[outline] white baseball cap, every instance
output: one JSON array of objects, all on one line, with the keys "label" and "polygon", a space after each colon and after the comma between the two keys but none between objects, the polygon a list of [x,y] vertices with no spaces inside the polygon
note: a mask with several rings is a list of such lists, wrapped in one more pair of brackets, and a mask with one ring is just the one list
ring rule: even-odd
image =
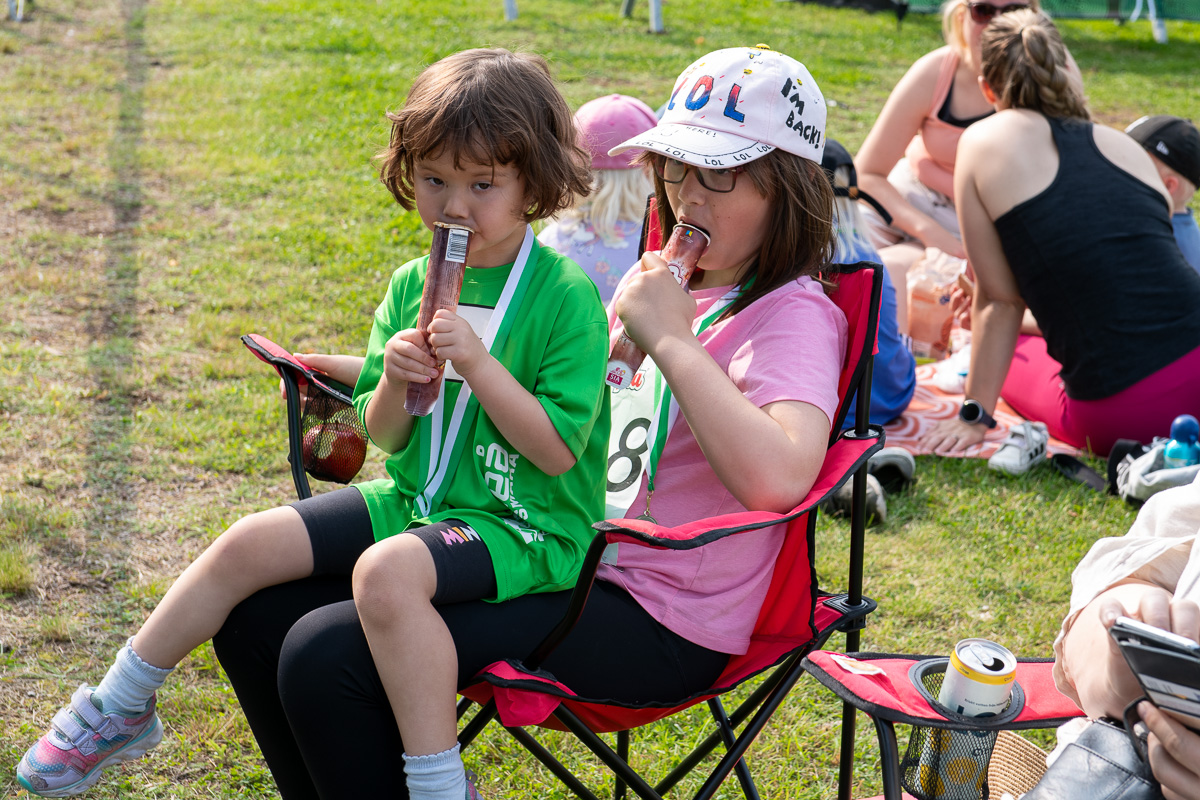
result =
[{"label": "white baseball cap", "polygon": [[729,168],[755,160],[777,148],[819,163],[823,157],[827,107],[819,88],[804,64],[762,45],[724,49],[707,54],[688,67],[678,78],[663,116],[655,127],[609,150],[610,156],[632,149],[651,150],[692,165],[709,168]]}]

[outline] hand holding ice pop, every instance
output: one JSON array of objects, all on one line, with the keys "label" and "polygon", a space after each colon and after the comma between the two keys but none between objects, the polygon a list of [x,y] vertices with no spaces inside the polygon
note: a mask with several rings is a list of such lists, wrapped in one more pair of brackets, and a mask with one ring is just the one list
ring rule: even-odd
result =
[{"label": "hand holding ice pop", "polygon": [[[661,254],[676,281],[685,289],[700,258],[708,247],[709,237],[702,230],[686,224],[677,224]],[[618,391],[630,385],[646,354],[633,340],[622,332],[612,350],[608,364],[606,382]]]},{"label": "hand holding ice pop", "polygon": [[[423,339],[423,347],[432,357],[433,349],[429,342],[430,326],[439,310],[456,311],[461,290],[471,231],[466,227],[435,223],[433,243],[431,249],[416,329]],[[439,362],[436,376],[427,383],[409,383],[404,410],[414,416],[425,416],[431,411],[440,391],[445,359],[435,359]]]}]

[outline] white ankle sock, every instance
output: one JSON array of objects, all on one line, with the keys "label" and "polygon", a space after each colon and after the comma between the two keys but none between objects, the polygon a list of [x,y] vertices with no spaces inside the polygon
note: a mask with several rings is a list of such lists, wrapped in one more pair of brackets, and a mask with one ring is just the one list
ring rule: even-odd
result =
[{"label": "white ankle sock", "polygon": [[460,747],[457,743],[453,748],[433,755],[415,756],[403,755],[410,800],[464,800],[467,791],[465,770],[460,754]]},{"label": "white ankle sock", "polygon": [[114,662],[97,688],[93,697],[102,703],[101,711],[105,713],[115,712],[130,716],[140,715],[147,709],[150,699],[163,684],[174,668],[159,668],[146,663],[132,650],[132,637],[118,652]]}]

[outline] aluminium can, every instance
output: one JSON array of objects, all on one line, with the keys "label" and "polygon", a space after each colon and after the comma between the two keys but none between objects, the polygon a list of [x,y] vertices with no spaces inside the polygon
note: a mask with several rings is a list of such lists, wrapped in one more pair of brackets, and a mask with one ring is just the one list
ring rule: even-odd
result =
[{"label": "aluminium can", "polygon": [[970,638],[958,642],[950,657],[939,694],[938,700],[941,705],[958,714],[973,717],[993,716],[1004,711],[1010,700],[1016,669],[1016,658],[1008,649],[994,642],[980,638]]},{"label": "aluminium can", "polygon": [[[914,736],[921,735],[920,753],[909,791],[920,800],[979,800],[983,797],[988,763],[995,734],[988,730],[914,729]],[[1015,677],[1016,659],[1008,649],[988,640],[973,638],[960,641],[951,653],[937,701],[947,710],[963,716],[986,717],[1001,713],[1008,706]]]}]

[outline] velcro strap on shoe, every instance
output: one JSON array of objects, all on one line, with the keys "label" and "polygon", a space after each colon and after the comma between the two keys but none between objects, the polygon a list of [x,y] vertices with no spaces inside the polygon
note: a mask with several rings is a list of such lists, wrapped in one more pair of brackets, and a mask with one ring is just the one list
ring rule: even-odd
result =
[{"label": "velcro strap on shoe", "polygon": [[86,756],[93,754],[97,748],[90,729],[82,727],[68,708],[62,708],[56,713],[51,722],[52,728],[68,741],[81,753]]},{"label": "velcro strap on shoe", "polygon": [[91,701],[91,697],[94,692],[85,685],[81,685],[72,696],[71,703],[71,709],[93,730],[107,740],[114,738],[120,731],[116,723],[109,717],[101,713]]}]

